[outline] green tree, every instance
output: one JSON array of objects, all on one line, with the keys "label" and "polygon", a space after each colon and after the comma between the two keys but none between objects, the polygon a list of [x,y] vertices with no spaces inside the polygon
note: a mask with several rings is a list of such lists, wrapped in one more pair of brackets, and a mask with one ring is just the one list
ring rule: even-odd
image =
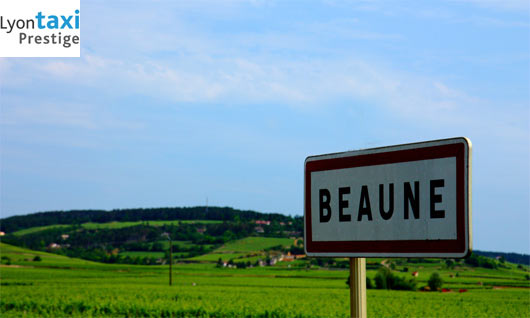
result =
[{"label": "green tree", "polygon": [[377,289],[381,289],[404,290],[416,290],[416,282],[413,278],[408,280],[403,277],[398,276],[394,274],[391,270],[385,267],[381,267],[374,279],[375,285]]},{"label": "green tree", "polygon": [[372,289],[374,287],[372,281],[369,277],[366,277],[366,288],[368,289]]},{"label": "green tree", "polygon": [[443,284],[443,281],[439,273],[435,272],[430,276],[430,277],[428,281],[428,285],[432,291],[440,290]]},{"label": "green tree", "polygon": [[386,268],[381,268],[376,275],[374,279],[375,285],[377,289],[387,289],[387,277],[390,271]]},{"label": "green tree", "polygon": [[236,236],[232,231],[228,230],[224,232],[222,236],[224,242],[228,242],[236,239]]},{"label": "green tree", "polygon": [[1,258],[1,262],[2,264],[11,265],[11,260],[10,258],[6,256],[2,256]]}]

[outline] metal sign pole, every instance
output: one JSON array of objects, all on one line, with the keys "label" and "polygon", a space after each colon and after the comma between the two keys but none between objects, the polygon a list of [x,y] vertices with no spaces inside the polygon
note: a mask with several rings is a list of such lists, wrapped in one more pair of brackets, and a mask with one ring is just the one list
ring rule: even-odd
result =
[{"label": "metal sign pole", "polygon": [[350,258],[350,312],[351,318],[367,318],[366,295],[366,258]]}]

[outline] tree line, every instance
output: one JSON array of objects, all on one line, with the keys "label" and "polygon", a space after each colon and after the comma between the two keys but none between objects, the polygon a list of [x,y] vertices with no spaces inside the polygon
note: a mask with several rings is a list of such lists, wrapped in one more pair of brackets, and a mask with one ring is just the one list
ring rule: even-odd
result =
[{"label": "tree line", "polygon": [[242,221],[255,220],[259,219],[268,221],[285,222],[292,220],[292,218],[278,213],[264,213],[248,210],[240,210],[229,207],[210,207],[199,206],[195,207],[178,207],[123,209],[117,209],[109,211],[103,210],[81,210],[59,211],[40,212],[26,215],[9,217],[0,219],[0,231],[9,233],[24,229],[33,227],[59,224],[68,225],[80,224],[89,222],[100,223],[105,223],[114,221],[123,222],[129,222],[155,220],[199,220]]}]

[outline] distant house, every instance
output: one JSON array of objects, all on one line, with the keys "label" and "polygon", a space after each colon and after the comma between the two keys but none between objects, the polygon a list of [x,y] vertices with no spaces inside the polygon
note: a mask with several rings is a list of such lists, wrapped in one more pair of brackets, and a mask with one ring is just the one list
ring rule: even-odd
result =
[{"label": "distant house", "polygon": [[306,255],[304,254],[291,254],[289,251],[287,255],[283,255],[280,257],[280,261],[291,262],[289,261],[294,261],[294,260],[306,257]]},{"label": "distant house", "polygon": [[264,233],[264,231],[263,227],[259,226],[257,226],[254,228],[255,232],[260,233]]},{"label": "distant house", "polygon": [[271,222],[269,221],[261,220],[257,220],[256,219],[255,224],[264,225],[265,225],[269,226]]},{"label": "distant house", "polygon": [[206,228],[202,227],[204,228],[197,228],[197,232],[202,234],[206,232]]},{"label": "distant house", "polygon": [[412,274],[413,277],[418,277],[419,276],[419,272],[418,271],[414,271]]},{"label": "distant house", "polygon": [[65,240],[69,238],[69,235],[67,234],[62,234],[61,237],[64,241]]},{"label": "distant house", "polygon": [[61,245],[60,245],[56,243],[52,243],[48,245],[48,248],[51,249],[57,249],[61,248]]},{"label": "distant house", "polygon": [[5,232],[1,231],[0,232],[0,236],[4,236],[5,234]]}]

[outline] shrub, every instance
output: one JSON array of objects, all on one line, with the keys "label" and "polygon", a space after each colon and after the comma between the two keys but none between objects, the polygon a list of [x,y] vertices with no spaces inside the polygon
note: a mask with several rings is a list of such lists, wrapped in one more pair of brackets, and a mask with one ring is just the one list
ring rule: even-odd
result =
[{"label": "shrub", "polygon": [[406,290],[416,290],[416,282],[413,278],[408,280],[402,277],[393,274],[391,270],[384,267],[379,270],[374,279],[375,283],[375,287],[378,289]]},{"label": "shrub", "polygon": [[6,256],[2,256],[1,258],[1,262],[2,264],[11,265],[11,260],[10,258]]},{"label": "shrub", "polygon": [[368,277],[366,277],[366,288],[369,289],[373,289],[374,285],[373,287],[372,280]]},{"label": "shrub", "polygon": [[471,266],[476,267],[480,267],[492,269],[496,269],[497,268],[497,264],[495,260],[485,257],[474,254],[471,254],[469,257],[464,260],[465,263]]},{"label": "shrub", "polygon": [[224,265],[222,258],[219,258],[217,262],[216,267],[223,267],[223,263]]},{"label": "shrub", "polygon": [[38,255],[36,255],[33,259],[33,261],[38,262],[38,261],[42,261],[41,257]]},{"label": "shrub", "polygon": [[376,289],[388,289],[387,286],[387,276],[389,275],[390,271],[386,268],[382,267],[384,268],[380,268],[374,279]]},{"label": "shrub", "polygon": [[434,272],[430,277],[428,281],[428,286],[429,286],[431,290],[435,291],[441,289],[442,285],[443,285],[443,281],[439,274],[440,273]]}]

